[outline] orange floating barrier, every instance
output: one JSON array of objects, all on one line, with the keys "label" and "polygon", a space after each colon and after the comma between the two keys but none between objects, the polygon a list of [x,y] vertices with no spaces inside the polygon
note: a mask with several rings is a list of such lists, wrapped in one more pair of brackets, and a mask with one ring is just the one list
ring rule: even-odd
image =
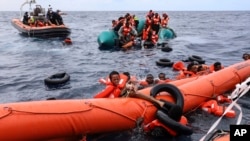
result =
[{"label": "orange floating barrier", "polygon": [[[184,134],[190,135],[192,133],[189,128],[178,122],[181,118],[182,114],[201,106],[201,104],[217,96],[234,89],[236,84],[241,83],[250,76],[250,60],[241,62],[225,68],[219,71],[207,75],[181,80],[172,81],[167,84],[161,84],[138,91],[146,96],[150,95],[164,102],[164,106],[157,105],[144,99],[134,98],[106,98],[90,99],[68,100],[58,100],[38,101],[26,102],[6,103],[0,104],[0,140],[49,140],[61,138],[65,138],[83,135],[129,130],[135,128],[138,119],[143,118],[143,125],[146,125],[157,119],[166,126],[176,133],[184,132]],[[173,112],[181,116],[177,116],[174,114],[164,114],[164,108],[169,108],[169,113]]]}]

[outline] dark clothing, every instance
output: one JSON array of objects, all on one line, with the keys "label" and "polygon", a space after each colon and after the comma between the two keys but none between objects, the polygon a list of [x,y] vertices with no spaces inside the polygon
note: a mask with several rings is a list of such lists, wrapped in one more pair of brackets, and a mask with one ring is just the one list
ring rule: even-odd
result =
[{"label": "dark clothing", "polygon": [[152,27],[152,31],[153,29],[156,33],[157,35],[160,29],[160,25],[158,24],[152,24],[151,29]]},{"label": "dark clothing", "polygon": [[120,22],[114,27],[114,31],[116,32],[120,31],[119,30],[123,25],[124,24]]},{"label": "dark clothing", "polygon": [[56,12],[50,12],[48,15],[48,17],[52,24],[61,25],[63,24],[63,20],[61,16],[62,15],[60,15]]},{"label": "dark clothing", "polygon": [[29,23],[28,24],[29,17],[27,12],[26,12],[23,17],[23,22],[22,20],[23,24],[24,24],[28,25]]}]

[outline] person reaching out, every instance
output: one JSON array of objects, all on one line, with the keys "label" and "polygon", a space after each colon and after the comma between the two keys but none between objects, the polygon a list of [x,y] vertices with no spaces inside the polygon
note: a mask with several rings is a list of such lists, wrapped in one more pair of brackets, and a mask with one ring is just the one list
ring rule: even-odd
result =
[{"label": "person reaching out", "polygon": [[[94,96],[94,98],[115,98],[120,97],[121,92],[122,90],[125,86],[128,79],[128,76],[124,74],[121,74],[120,74],[116,71],[112,71],[109,75],[110,82],[108,83],[106,83],[106,88]],[[120,75],[122,75],[123,78],[121,79]]]}]

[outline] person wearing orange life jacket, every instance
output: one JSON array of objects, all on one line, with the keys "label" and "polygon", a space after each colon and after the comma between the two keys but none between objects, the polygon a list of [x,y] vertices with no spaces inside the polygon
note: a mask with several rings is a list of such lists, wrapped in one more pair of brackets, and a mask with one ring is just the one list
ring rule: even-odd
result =
[{"label": "person wearing orange life jacket", "polygon": [[168,15],[165,13],[163,13],[162,17],[163,15],[163,17],[161,21],[161,27],[163,28],[167,28],[169,19]]},{"label": "person wearing orange life jacket", "polygon": [[153,20],[152,27],[152,31],[153,29],[156,33],[157,34],[158,34],[160,27],[161,19],[159,14],[157,13],[155,13],[152,19]]},{"label": "person wearing orange life jacket", "polygon": [[189,65],[188,63],[187,70],[181,70],[180,73],[176,78],[177,80],[185,78],[193,77],[198,76],[195,74],[199,71],[198,70],[199,65],[197,63],[193,62],[192,61]]},{"label": "person wearing orange life jacket", "polygon": [[155,31],[151,30],[150,30],[148,34],[148,36],[144,43],[143,44],[144,48],[151,48],[155,47],[156,43],[157,45],[158,40],[158,36]]},{"label": "person wearing orange life jacket", "polygon": [[133,46],[134,42],[134,38],[137,36],[137,32],[134,27],[133,28],[127,20],[124,27],[123,25],[119,30],[118,32],[119,38],[119,44],[120,44],[122,48],[127,48]]},{"label": "person wearing orange life jacket", "polygon": [[146,25],[145,23],[145,25],[142,32],[142,40],[147,40],[149,35],[150,29],[151,31],[151,26],[150,25]]},{"label": "person wearing orange life jacket", "polygon": [[221,63],[222,62],[216,62],[209,67],[211,73],[214,72],[218,71],[224,68]]},{"label": "person wearing orange life jacket", "polygon": [[148,15],[146,18],[145,25],[150,26],[152,25],[152,16]]},{"label": "person wearing orange life jacket", "polygon": [[172,81],[171,79],[167,78],[166,79],[166,74],[164,73],[159,73],[158,76],[158,80],[155,81],[158,83],[166,83]]},{"label": "person wearing orange life jacket", "polygon": [[152,31],[151,40],[152,41],[154,45],[158,42],[158,33],[157,35],[156,31]]},{"label": "person wearing orange life jacket", "polygon": [[154,78],[155,77],[151,74],[147,74],[146,79],[141,81],[139,81],[139,84],[138,89],[142,89],[147,87],[155,85],[157,83]]},{"label": "person wearing orange life jacket", "polygon": [[121,79],[120,74],[116,71],[112,71],[109,75],[110,83],[108,83],[106,84],[106,88],[102,91],[95,95],[94,98],[116,98],[120,96],[121,92],[121,91],[125,86],[128,78],[125,74],[123,79]]},{"label": "person wearing orange life jacket", "polygon": [[151,18],[154,14],[154,11],[153,10],[149,10],[146,16],[147,18],[147,16],[151,16]]},{"label": "person wearing orange life jacket", "polygon": [[210,67],[207,65],[203,64],[199,64],[198,66],[196,75],[206,75],[210,73]]}]

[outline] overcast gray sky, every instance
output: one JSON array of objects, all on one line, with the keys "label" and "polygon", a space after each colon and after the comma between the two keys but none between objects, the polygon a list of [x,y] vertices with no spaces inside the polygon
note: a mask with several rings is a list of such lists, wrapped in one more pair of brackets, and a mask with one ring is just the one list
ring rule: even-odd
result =
[{"label": "overcast gray sky", "polygon": [[[37,4],[39,4],[46,8],[50,5],[55,9],[59,9],[65,11],[147,11],[150,9],[157,11],[212,11],[245,10],[250,10],[250,0],[36,0]],[[19,11],[21,4],[27,0],[0,0],[0,11]],[[28,9],[28,6],[23,7]]]}]

